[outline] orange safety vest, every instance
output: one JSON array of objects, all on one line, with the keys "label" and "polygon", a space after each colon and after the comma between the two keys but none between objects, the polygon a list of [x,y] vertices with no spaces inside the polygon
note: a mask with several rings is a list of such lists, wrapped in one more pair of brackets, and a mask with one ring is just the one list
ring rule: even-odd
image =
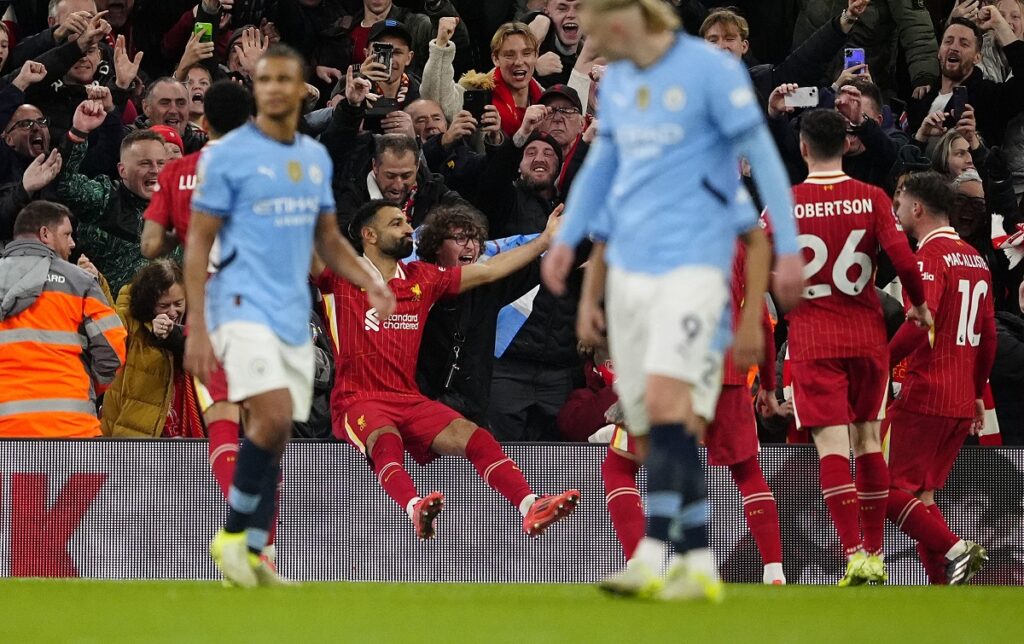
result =
[{"label": "orange safety vest", "polygon": [[[34,263],[38,276],[34,280],[35,288],[42,280],[42,289],[30,303],[22,302],[7,314],[0,310],[0,438],[87,438],[101,435],[95,402],[97,390],[107,387],[124,361],[126,332],[119,318],[107,302],[96,279],[76,266],[61,260],[41,243],[30,240],[16,240],[8,245],[0,264],[0,275],[19,271]],[[31,300],[33,279],[20,279],[8,292],[21,288]],[[49,261],[49,272],[41,273],[40,261]]]}]

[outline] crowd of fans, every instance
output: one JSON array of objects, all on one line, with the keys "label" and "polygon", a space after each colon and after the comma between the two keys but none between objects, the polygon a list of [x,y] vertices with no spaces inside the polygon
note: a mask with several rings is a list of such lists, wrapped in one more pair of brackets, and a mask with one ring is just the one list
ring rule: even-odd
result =
[{"label": "crowd of fans", "polygon": [[[324,143],[334,162],[333,188],[344,233],[361,205],[382,198],[399,205],[417,232],[417,257],[444,266],[475,263],[544,232],[549,214],[564,200],[600,126],[597,93],[605,64],[591,52],[576,16],[580,0],[60,0],[0,1],[5,12],[0,40],[0,234],[0,345],[30,293],[23,283],[35,260],[24,242],[38,240],[94,277],[94,285],[68,275],[69,293],[81,299],[99,289],[124,326],[128,351],[113,356],[109,321],[98,311],[86,313],[68,352],[43,341],[27,359],[38,360],[41,379],[25,386],[26,351],[0,351],[0,436],[48,436],[47,424],[11,421],[47,411],[22,404],[26,398],[77,399],[78,409],[99,403],[93,435],[129,437],[201,437],[206,435],[195,385],[180,365],[187,324],[180,263],[185,223],[163,213],[172,192],[192,190],[194,175],[179,186],[160,181],[164,165],[228,133],[249,110],[245,92],[262,51],[279,40],[298,49],[308,62],[306,111],[300,129]],[[1024,422],[1018,390],[1024,385],[1024,320],[1022,316],[1024,237],[1024,0],[781,0],[777,2],[673,0],[688,30],[745,62],[794,184],[807,176],[797,145],[802,111],[786,101],[802,87],[816,87],[818,106],[837,110],[848,122],[847,174],[897,195],[902,176],[932,167],[947,176],[958,196],[952,223],[992,268],[1000,346],[990,382],[1004,444],[1024,444]],[[420,388],[505,440],[586,440],[607,424],[603,412],[615,401],[601,348],[579,346],[573,329],[582,271],[576,270],[569,295],[558,298],[541,286],[536,262],[507,279],[435,307],[426,325],[417,377]],[[298,435],[327,438],[332,367],[331,314],[318,297],[310,323],[318,349],[317,410]],[[763,441],[801,440],[794,429],[780,350],[779,413],[760,419]],[[887,289],[896,328],[903,315],[895,273],[882,262],[877,281]],[[100,351],[85,363],[88,375],[73,377],[50,363],[71,359],[80,370],[82,346]],[[865,64],[846,64],[849,49],[863,49]],[[776,345],[785,342],[785,322],[776,326]],[[67,209],[33,207],[41,199]],[[119,357],[125,365],[114,373],[110,360]]]}]

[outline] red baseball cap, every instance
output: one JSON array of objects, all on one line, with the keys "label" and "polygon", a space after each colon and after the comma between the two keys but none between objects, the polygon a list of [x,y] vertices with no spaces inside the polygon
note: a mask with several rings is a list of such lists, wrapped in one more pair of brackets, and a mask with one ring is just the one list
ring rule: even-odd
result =
[{"label": "red baseball cap", "polygon": [[166,125],[155,125],[148,128],[152,131],[160,134],[165,141],[178,146],[179,150],[184,154],[185,148],[182,138],[176,129]]}]

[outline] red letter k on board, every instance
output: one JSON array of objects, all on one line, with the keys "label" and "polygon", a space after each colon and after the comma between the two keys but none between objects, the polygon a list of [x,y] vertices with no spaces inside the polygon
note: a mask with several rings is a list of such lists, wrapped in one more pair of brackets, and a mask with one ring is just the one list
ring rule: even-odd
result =
[{"label": "red letter k on board", "polygon": [[11,553],[10,576],[78,577],[78,572],[68,551],[68,544],[107,478],[107,473],[75,473],[68,479],[51,508],[47,509],[47,475],[43,473],[14,473],[12,477],[11,530]]}]

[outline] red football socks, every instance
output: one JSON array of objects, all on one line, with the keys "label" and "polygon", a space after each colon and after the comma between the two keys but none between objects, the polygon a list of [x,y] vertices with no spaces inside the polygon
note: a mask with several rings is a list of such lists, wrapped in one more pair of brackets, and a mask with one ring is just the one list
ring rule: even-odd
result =
[{"label": "red football socks", "polygon": [[208,427],[208,446],[210,467],[217,484],[226,499],[234,477],[239,444],[239,423],[228,420],[219,420],[210,423]]},{"label": "red football socks", "polygon": [[862,547],[862,543],[858,521],[859,507],[856,488],[850,473],[848,458],[833,454],[820,458],[820,481],[823,497],[845,552],[849,556]]},{"label": "red football socks", "polygon": [[889,491],[889,475],[887,465],[883,456],[880,452],[866,454],[856,457],[856,484],[864,549],[871,554],[881,553],[883,547],[884,529]]},{"label": "red football socks", "polygon": [[951,532],[945,524],[934,516],[924,504],[912,495],[903,490],[891,489],[889,495],[889,504],[888,517],[899,529],[929,550],[937,552],[943,555],[951,549],[960,540],[958,536]]},{"label": "red football socks", "polygon": [[416,491],[413,481],[404,467],[404,449],[400,436],[391,432],[386,432],[378,435],[371,452],[371,458],[373,465],[374,471],[382,488],[403,510],[407,509],[411,500],[416,496]]},{"label": "red football socks", "polygon": [[745,517],[752,536],[760,552],[763,564],[782,563],[782,548],[777,507],[775,499],[765,480],[756,455],[749,459],[729,466],[729,470],[742,497]]},{"label": "red football socks", "polygon": [[609,449],[602,464],[602,474],[606,496],[606,502],[613,527],[626,559],[630,559],[644,535],[645,527],[645,519],[640,494],[636,486],[636,475],[639,469],[639,464]]},{"label": "red football socks", "polygon": [[[924,555],[921,560],[924,565],[929,578],[929,583],[940,585],[948,583],[946,572],[946,564],[945,553],[949,551],[933,551],[928,549],[924,549]],[[925,506],[929,512],[936,520],[942,526],[951,531],[942,513],[936,504],[932,504]],[[918,550],[920,556],[923,550]]]},{"label": "red football socks", "polygon": [[518,509],[525,498],[532,493],[530,487],[517,464],[504,453],[501,447],[489,432],[478,428],[468,440],[465,450],[465,456],[474,466],[477,472],[486,484],[503,496]]}]

